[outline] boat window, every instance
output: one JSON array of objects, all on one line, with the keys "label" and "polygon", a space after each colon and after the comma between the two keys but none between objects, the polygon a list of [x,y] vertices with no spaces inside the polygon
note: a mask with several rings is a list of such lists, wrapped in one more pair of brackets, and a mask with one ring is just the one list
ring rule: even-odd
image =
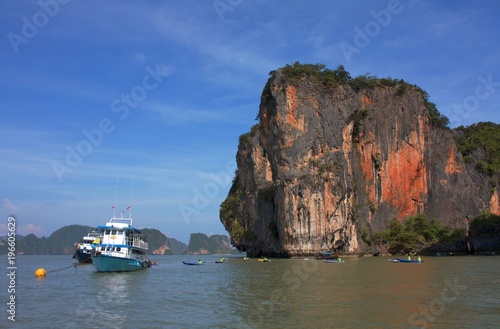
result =
[{"label": "boat window", "polygon": [[111,230],[111,235],[116,235],[117,231],[118,230]]},{"label": "boat window", "polygon": [[106,229],[104,233],[105,235],[109,235],[110,234],[110,230]]},{"label": "boat window", "polygon": [[121,251],[121,247],[117,247],[116,250],[117,251]]}]

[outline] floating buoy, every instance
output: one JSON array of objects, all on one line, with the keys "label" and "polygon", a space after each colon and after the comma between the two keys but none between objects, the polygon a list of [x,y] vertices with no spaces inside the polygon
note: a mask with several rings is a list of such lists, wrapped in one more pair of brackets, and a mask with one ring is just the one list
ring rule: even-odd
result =
[{"label": "floating buoy", "polygon": [[35,271],[35,276],[40,277],[44,277],[46,274],[46,270],[42,268],[40,268]]}]

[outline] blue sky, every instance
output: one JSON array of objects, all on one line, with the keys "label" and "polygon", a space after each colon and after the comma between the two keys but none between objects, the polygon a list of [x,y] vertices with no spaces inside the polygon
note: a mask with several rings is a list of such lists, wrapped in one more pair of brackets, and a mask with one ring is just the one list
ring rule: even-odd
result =
[{"label": "blue sky", "polygon": [[72,224],[95,226],[103,224],[112,214],[111,206],[116,205],[117,215],[131,205],[135,226],[153,228],[187,243],[190,233],[226,234],[218,215],[220,204],[226,196],[234,174],[238,137],[255,124],[261,93],[270,71],[294,62],[323,64],[332,69],[342,64],[353,76],[366,74],[403,79],[424,88],[441,112],[449,117],[453,127],[483,121],[500,122],[500,1],[442,1],[406,0],[374,1],[259,1],[241,0],[191,1],[103,1],[41,0],[37,1],[0,1],[1,64],[0,89],[2,116],[0,122],[0,186],[1,208],[0,235],[7,233],[7,216],[16,215],[17,233],[47,236],[60,227]]}]

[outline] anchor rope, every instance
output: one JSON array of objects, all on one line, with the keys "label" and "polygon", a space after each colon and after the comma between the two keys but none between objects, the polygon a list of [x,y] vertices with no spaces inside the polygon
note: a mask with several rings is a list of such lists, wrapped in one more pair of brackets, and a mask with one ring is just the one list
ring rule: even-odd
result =
[{"label": "anchor rope", "polygon": [[49,273],[57,272],[73,267],[77,268],[76,267],[75,265],[71,265],[63,268],[52,270],[46,271]]}]

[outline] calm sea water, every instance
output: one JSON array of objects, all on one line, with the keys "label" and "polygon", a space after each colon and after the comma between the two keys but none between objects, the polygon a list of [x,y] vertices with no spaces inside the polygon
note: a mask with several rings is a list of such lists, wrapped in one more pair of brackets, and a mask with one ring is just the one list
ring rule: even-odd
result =
[{"label": "calm sea water", "polygon": [[[199,256],[157,256],[159,265],[146,270],[128,273],[96,273],[92,265],[72,266],[71,256],[23,256],[17,256],[16,291],[16,323],[7,320],[8,282],[5,273],[0,281],[4,308],[0,328],[498,328],[500,324],[500,257],[425,257],[423,264],[390,263],[386,257],[347,258],[343,264],[329,264],[314,260],[292,259],[274,259],[267,264],[230,256],[225,264],[215,264],[216,256],[200,256],[206,263],[202,266],[185,266],[182,261],[197,261]],[[44,278],[35,278],[34,271],[42,266],[49,272]]]}]

